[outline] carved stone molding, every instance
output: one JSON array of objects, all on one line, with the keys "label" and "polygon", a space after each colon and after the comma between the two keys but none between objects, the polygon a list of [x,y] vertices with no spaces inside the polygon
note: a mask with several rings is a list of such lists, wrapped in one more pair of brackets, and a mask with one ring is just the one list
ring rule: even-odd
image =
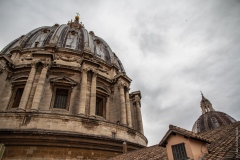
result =
[{"label": "carved stone molding", "polygon": [[31,54],[26,54],[22,55],[20,59],[23,61],[26,60],[32,60],[33,58]]},{"label": "carved stone molding", "polygon": [[56,59],[59,60],[59,59],[63,61],[70,62],[75,62],[80,64],[82,62],[82,58],[75,56],[67,55],[59,53],[56,53]]}]

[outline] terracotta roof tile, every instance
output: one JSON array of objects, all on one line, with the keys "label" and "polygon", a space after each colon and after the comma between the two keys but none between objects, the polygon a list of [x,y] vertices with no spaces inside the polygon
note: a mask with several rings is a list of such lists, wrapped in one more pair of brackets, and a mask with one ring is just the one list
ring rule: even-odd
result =
[{"label": "terracotta roof tile", "polygon": [[173,133],[177,133],[182,135],[188,137],[199,140],[209,143],[211,142],[210,140],[203,137],[199,135],[198,134],[191,131],[189,131],[185,129],[172,125],[169,125],[169,129],[168,131],[162,139],[159,144],[159,145],[164,146],[169,136]]},{"label": "terracotta roof tile", "polygon": [[[240,139],[240,132],[239,134],[240,128],[240,122],[237,122],[232,124],[212,130],[208,132],[201,133],[200,135],[203,137],[210,139],[212,142],[211,144],[207,145],[207,148],[209,152],[204,158],[205,159],[235,159],[236,157],[236,129],[238,126],[238,139]],[[240,147],[240,144],[238,140],[238,147]],[[238,153],[238,157],[240,158],[240,153]]]},{"label": "terracotta roof tile", "polygon": [[167,157],[166,148],[164,148],[158,145],[153,145],[155,146],[152,146],[140,149],[123,154],[112,158],[109,160],[157,160],[162,159],[160,160],[165,160],[169,159]]}]

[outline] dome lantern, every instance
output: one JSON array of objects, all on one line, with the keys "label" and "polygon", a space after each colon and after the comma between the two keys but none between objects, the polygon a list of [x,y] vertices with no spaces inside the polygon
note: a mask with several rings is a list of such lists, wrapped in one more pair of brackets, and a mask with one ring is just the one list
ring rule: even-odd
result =
[{"label": "dome lantern", "polygon": [[206,132],[207,131],[223,126],[236,122],[236,120],[227,114],[223,112],[217,111],[214,110],[210,101],[204,97],[204,96],[201,91],[202,99],[200,103],[200,107],[202,108],[202,114],[196,121],[193,126],[192,131],[196,133]]}]

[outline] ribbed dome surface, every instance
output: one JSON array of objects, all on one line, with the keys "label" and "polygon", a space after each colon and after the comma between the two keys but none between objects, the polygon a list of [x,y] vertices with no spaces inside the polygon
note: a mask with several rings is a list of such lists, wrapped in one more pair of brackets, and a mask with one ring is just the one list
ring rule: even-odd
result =
[{"label": "ribbed dome surface", "polygon": [[206,131],[214,129],[222,126],[236,122],[236,120],[230,116],[225,113],[217,111],[210,111],[203,114],[201,115],[194,124],[192,130],[193,132],[197,133],[206,132]]},{"label": "ribbed dome surface", "polygon": [[83,24],[78,22],[75,18],[75,22],[68,22],[68,24],[64,24],[60,25],[56,24],[52,26],[45,26],[37,28],[33,30],[27,34],[20,37],[13,41],[9,44],[3,49],[2,48],[1,54],[9,55],[11,50],[15,48],[18,48],[22,50],[28,50],[34,48],[44,48],[49,46],[54,47],[59,50],[64,50],[81,54],[84,51],[88,52],[92,54],[99,59],[104,61],[109,64],[114,64],[119,67],[121,72],[125,72],[124,68],[121,62],[105,41],[99,37],[95,36],[93,31],[88,32],[85,28]]}]

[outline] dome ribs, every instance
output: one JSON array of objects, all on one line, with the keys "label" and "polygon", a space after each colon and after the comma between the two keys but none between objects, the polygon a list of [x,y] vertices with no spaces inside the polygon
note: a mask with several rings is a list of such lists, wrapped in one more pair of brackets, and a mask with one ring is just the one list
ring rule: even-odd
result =
[{"label": "dome ribs", "polygon": [[25,40],[21,45],[22,48],[30,48],[28,47],[32,45],[30,43],[34,38],[34,42],[35,40],[40,33],[40,32],[43,28],[47,28],[46,27],[47,26],[42,27],[35,29],[27,34],[25,37]]},{"label": "dome ribs", "polygon": [[59,36],[57,44],[58,47],[65,47],[66,42],[67,38],[67,34],[70,28],[67,26],[65,27],[64,27]]}]

